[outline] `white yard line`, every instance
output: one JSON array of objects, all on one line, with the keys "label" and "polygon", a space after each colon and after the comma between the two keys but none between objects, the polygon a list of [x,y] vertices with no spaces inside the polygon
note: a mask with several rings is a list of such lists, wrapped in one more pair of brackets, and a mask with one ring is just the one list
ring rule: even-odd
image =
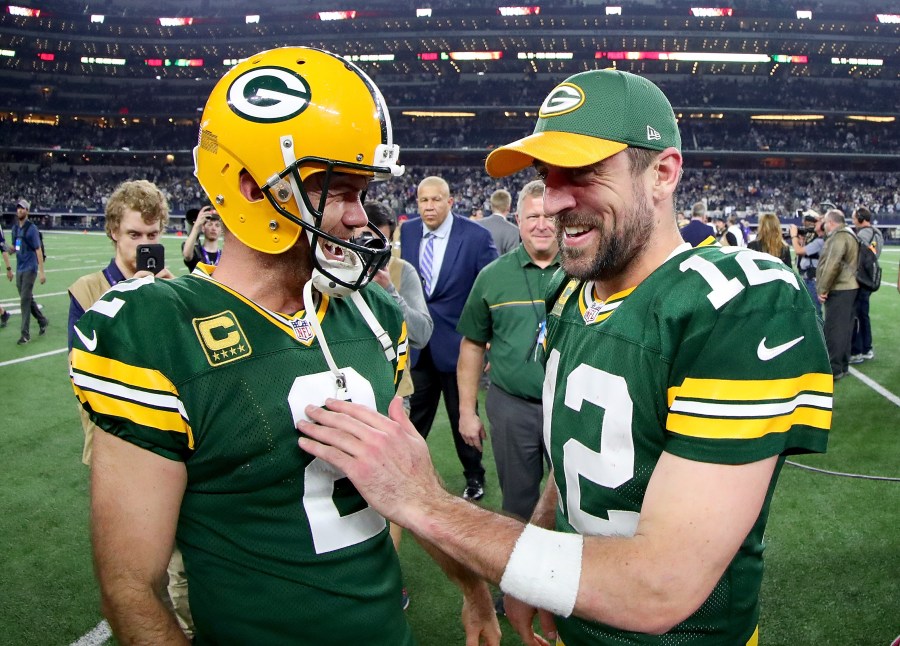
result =
[{"label": "white yard line", "polygon": [[100,646],[106,643],[112,635],[111,630],[106,620],[102,620],[97,626],[70,645],[71,646]]},{"label": "white yard line", "polygon": [[0,362],[0,367],[4,367],[10,365],[29,361],[68,352],[68,347],[57,349],[38,354]]},{"label": "white yard line", "polygon": [[855,368],[851,367],[849,369],[850,374],[859,379],[866,385],[885,398],[896,406],[900,407],[900,397],[892,393],[869,377]]}]

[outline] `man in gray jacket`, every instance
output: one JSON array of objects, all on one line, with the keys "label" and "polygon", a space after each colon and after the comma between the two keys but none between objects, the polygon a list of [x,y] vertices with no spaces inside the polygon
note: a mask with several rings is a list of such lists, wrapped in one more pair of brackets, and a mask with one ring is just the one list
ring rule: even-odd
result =
[{"label": "man in gray jacket", "polygon": [[821,253],[816,276],[818,298],[824,306],[824,333],[832,371],[835,381],[847,376],[853,329],[855,301],[859,286],[855,276],[858,257],[858,242],[855,234],[846,226],[843,212],[837,209],[829,209],[824,216],[825,243]]},{"label": "man in gray jacket", "polygon": [[510,212],[511,204],[511,194],[502,188],[493,192],[490,198],[492,214],[477,222],[489,230],[499,254],[502,255],[517,248],[520,241],[519,229],[509,222],[507,218]]}]

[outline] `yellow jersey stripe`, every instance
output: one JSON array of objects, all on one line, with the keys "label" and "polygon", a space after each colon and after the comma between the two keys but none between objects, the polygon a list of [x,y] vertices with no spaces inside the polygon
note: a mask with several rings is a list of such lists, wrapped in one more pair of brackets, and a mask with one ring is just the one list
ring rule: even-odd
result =
[{"label": "yellow jersey stripe", "polygon": [[93,411],[99,415],[112,416],[127,419],[137,424],[162,431],[168,431],[187,434],[189,448],[194,449],[194,441],[190,426],[178,412],[151,408],[132,401],[123,400],[93,391],[81,390],[76,387],[79,397],[88,403]]},{"label": "yellow jersey stripe", "polygon": [[533,299],[535,300],[530,300],[512,301],[499,303],[488,306],[491,310],[503,307],[510,306],[519,306],[526,305],[531,306],[535,304],[542,304],[544,301],[541,299]]},{"label": "yellow jersey stripe", "polygon": [[831,395],[833,391],[833,376],[828,373],[808,373],[794,378],[763,380],[735,380],[686,378],[682,385],[669,388],[668,393],[669,407],[678,398],[709,400],[725,400],[744,401],[789,399],[804,391],[812,391]]},{"label": "yellow jersey stripe", "polygon": [[101,378],[112,379],[139,388],[177,394],[177,390],[172,382],[157,370],[130,365],[116,360],[86,352],[74,347],[70,355],[71,365],[74,370]]},{"label": "yellow jersey stripe", "polygon": [[789,431],[794,425],[804,425],[827,430],[831,427],[832,411],[801,407],[788,414],[764,419],[739,419],[701,418],[671,412],[667,417],[666,428],[671,432],[690,437],[722,440],[727,439],[747,440],[760,438],[773,433],[783,433]]}]

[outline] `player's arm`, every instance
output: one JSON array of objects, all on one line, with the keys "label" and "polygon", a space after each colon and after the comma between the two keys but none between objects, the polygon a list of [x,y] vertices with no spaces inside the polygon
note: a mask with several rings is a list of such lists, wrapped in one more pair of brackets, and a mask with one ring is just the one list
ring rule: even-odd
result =
[{"label": "player's arm", "polygon": [[499,646],[501,634],[490,591],[486,582],[460,563],[449,556],[432,543],[415,534],[414,535],[417,541],[441,568],[446,575],[461,589],[463,596],[462,621],[466,636],[466,646]]},{"label": "player's arm", "polygon": [[91,481],[91,530],[96,574],[100,583],[103,613],[108,620],[119,643],[132,645],[190,644],[174,617],[162,601],[166,591],[166,568],[173,550],[175,531],[181,500],[186,484],[186,473],[183,463],[170,460],[138,447],[106,432],[97,432],[94,436]]},{"label": "player's arm", "polygon": [[41,245],[40,237],[36,226],[30,227],[32,235],[32,239],[36,242],[34,248],[38,264],[38,279],[40,284],[44,284],[46,281],[44,265],[43,251]]},{"label": "player's arm", "polygon": [[[427,446],[397,404],[392,404],[390,419],[356,404],[327,400],[327,409],[307,408],[307,415],[320,425],[301,422],[301,448],[343,469],[368,501],[379,512],[431,542],[487,580],[501,584],[505,592],[563,615],[572,614],[626,630],[649,633],[664,633],[694,612],[706,600],[758,517],[775,467],[777,457],[743,465],[720,465],[695,462],[664,453],[652,474],[634,537],[586,537],[581,547],[581,536],[533,528],[523,537],[523,524],[467,503],[443,490],[430,459]],[[555,572],[552,583],[545,572]]]},{"label": "player's arm", "polygon": [[478,450],[482,450],[482,441],[487,435],[483,424],[477,413],[477,401],[478,387],[483,368],[483,361],[485,353],[486,343],[473,340],[464,336],[461,341],[457,369],[457,381],[459,393],[459,431],[465,442]]},{"label": "player's arm", "polygon": [[6,272],[8,280],[12,281],[13,277],[10,255],[8,251],[4,246],[2,253],[2,256],[4,261],[4,265]]}]

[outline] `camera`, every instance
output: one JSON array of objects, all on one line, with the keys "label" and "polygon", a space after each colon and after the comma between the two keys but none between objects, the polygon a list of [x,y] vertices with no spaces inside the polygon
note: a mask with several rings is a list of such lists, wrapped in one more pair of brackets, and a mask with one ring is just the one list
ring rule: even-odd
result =
[{"label": "camera", "polygon": [[809,227],[803,226],[805,227],[798,227],[797,230],[799,236],[805,236],[816,233],[814,227]]}]

